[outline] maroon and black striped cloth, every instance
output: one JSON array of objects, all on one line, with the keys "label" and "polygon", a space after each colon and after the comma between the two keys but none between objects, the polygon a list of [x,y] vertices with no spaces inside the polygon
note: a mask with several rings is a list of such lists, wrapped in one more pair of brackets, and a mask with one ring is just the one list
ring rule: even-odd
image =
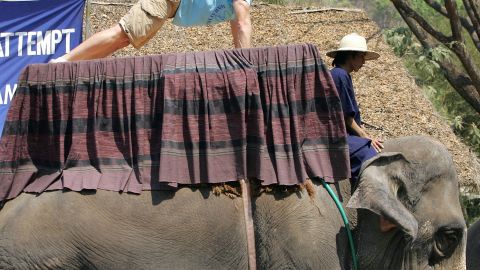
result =
[{"label": "maroon and black striped cloth", "polygon": [[332,79],[315,46],[306,44],[274,47],[172,54],[142,57],[117,58],[67,63],[30,65],[21,74],[18,88],[9,111],[0,146],[0,200],[10,199],[22,192],[38,192],[61,189],[102,189],[137,193],[180,184],[215,183],[234,181],[246,178],[258,178],[265,185],[275,184],[290,185],[302,183],[308,178],[321,177],[330,182],[350,177],[345,127],[340,101]]}]

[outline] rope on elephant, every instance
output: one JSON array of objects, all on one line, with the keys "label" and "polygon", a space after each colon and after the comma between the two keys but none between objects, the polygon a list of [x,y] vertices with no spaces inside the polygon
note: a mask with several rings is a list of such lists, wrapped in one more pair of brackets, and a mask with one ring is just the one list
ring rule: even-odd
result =
[{"label": "rope on elephant", "polygon": [[252,205],[251,188],[249,180],[246,180],[240,180],[240,185],[241,185],[243,201],[245,221],[247,240],[247,246],[249,266],[250,270],[256,270],[256,258],[255,241],[254,230],[252,209]]}]

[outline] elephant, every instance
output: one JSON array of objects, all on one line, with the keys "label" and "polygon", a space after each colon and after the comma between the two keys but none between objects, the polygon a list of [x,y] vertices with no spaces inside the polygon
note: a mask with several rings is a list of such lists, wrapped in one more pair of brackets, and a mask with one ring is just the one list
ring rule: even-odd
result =
[{"label": "elephant", "polygon": [[480,220],[477,220],[475,223],[468,228],[467,241],[467,247],[466,260],[467,270],[469,270],[480,269]]},{"label": "elephant", "polygon": [[[215,194],[210,186],[184,186],[174,191],[145,191],[138,195],[101,190],[76,192],[72,191],[53,191],[40,194],[23,193],[14,199],[6,202],[0,213],[0,269],[249,269],[246,224],[242,197],[230,192]],[[360,269],[465,269],[466,226],[459,202],[458,180],[451,156],[443,145],[425,136],[411,136],[386,141],[384,151],[363,164],[359,182],[351,184],[347,179],[329,185],[347,209]],[[348,245],[347,231],[337,208],[319,179],[311,179],[302,187],[263,187],[252,180],[251,210],[254,230],[256,269],[352,269],[352,260]],[[234,181],[230,189],[239,190]]]}]

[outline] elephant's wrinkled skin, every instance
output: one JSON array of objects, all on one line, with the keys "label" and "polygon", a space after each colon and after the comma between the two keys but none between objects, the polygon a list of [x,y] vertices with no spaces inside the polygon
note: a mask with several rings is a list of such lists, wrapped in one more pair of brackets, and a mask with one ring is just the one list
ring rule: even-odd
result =
[{"label": "elephant's wrinkled skin", "polygon": [[[193,189],[183,188],[175,192],[158,191],[132,195],[105,191],[89,192],[48,192],[38,196],[24,194],[7,203],[0,213],[0,269],[248,269],[247,248],[242,199],[214,195],[206,188]],[[465,226],[458,198],[457,178],[450,156],[442,145],[422,137],[412,137],[386,142],[385,152],[373,159],[363,171],[360,183],[350,202],[351,206],[362,209],[357,212],[351,209],[349,214],[354,227],[354,235],[361,269],[424,269],[434,265],[441,269],[453,269],[464,260],[465,244]],[[253,209],[258,269],[349,269],[351,263],[345,230],[337,209],[321,185],[314,180],[315,197],[310,197],[305,190],[289,195],[263,193],[253,200]],[[350,196],[349,181],[342,181],[340,185],[333,186],[345,203]],[[397,226],[385,232],[381,231],[378,213]]]},{"label": "elephant's wrinkled skin", "polygon": [[480,220],[477,220],[474,224],[469,227],[468,232],[467,249],[466,256],[467,266],[467,270],[476,270],[480,269]]}]

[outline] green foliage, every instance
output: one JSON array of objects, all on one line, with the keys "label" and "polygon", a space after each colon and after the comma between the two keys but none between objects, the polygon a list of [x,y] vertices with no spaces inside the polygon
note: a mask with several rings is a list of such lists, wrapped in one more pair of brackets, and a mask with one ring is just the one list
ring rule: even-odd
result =
[{"label": "green foliage", "polygon": [[[438,62],[441,61],[451,61],[451,51],[443,46],[439,46],[435,48],[427,49],[422,47],[416,52],[419,57],[415,61],[415,65],[416,69],[422,71],[424,76],[424,80],[427,82],[434,82],[439,75],[439,73],[441,77],[442,71]],[[438,92],[434,93],[438,95]]]},{"label": "green foliage", "polygon": [[466,196],[462,196],[461,195],[460,200],[462,207],[463,212],[466,222],[468,226],[473,224],[480,216],[480,198],[471,198]]},{"label": "green foliage", "polygon": [[396,54],[404,59],[405,63],[411,74],[415,76],[417,83],[423,88],[425,93],[440,113],[449,120],[455,133],[461,137],[480,156],[480,118],[478,115],[449,84],[443,76],[443,71],[436,61],[456,61],[448,47],[444,46],[439,46],[435,48],[425,49],[415,40],[413,35],[409,29],[405,27],[396,28],[384,31],[384,36],[388,44],[392,46]]},{"label": "green foliage", "polygon": [[394,51],[397,56],[404,56],[408,52],[413,50],[416,51],[420,49],[419,46],[414,46],[418,43],[414,43],[411,31],[406,27],[399,27],[397,28],[384,30],[384,36],[386,40],[392,47]]}]

